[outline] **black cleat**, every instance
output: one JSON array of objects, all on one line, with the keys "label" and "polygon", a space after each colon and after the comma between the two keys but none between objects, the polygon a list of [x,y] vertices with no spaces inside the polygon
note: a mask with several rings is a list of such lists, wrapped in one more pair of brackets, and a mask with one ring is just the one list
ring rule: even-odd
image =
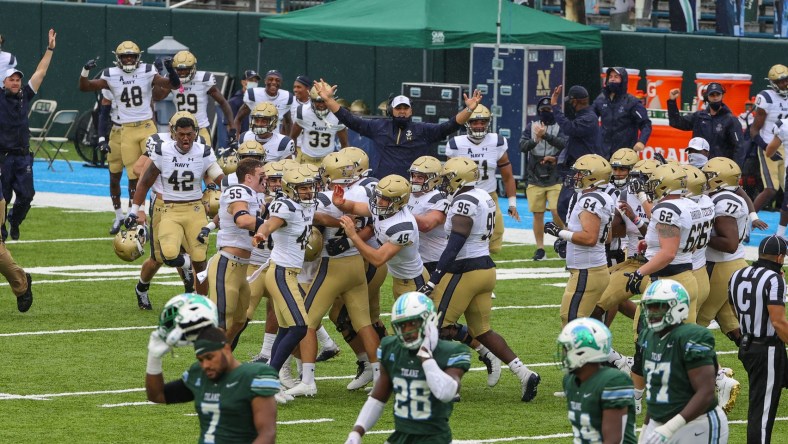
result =
[{"label": "black cleat", "polygon": [[23,313],[28,311],[31,307],[33,302],[32,287],[32,278],[29,273],[25,273],[28,285],[27,291],[21,295],[17,297],[17,303],[18,311]]},{"label": "black cleat", "polygon": [[123,225],[123,219],[115,219],[113,222],[112,226],[109,231],[110,236],[111,235],[116,235],[120,230]]},{"label": "black cleat", "polygon": [[323,348],[317,357],[315,362],[323,362],[331,359],[335,357],[340,353],[340,349],[337,347],[335,348]]},{"label": "black cleat", "polygon": [[524,402],[530,402],[536,397],[537,393],[537,388],[541,381],[540,375],[532,371],[525,382],[521,384],[522,395],[521,400]]},{"label": "black cleat", "polygon": [[546,255],[544,249],[540,248],[536,250],[534,255],[532,259],[535,261],[539,261],[544,260]]},{"label": "black cleat", "polygon": [[135,291],[139,309],[144,310],[152,310],[152,306],[148,297],[148,291],[150,284],[142,284],[138,282],[135,287]]},{"label": "black cleat", "polygon": [[10,224],[10,230],[9,234],[12,240],[19,240],[20,237],[19,226],[20,225]]}]

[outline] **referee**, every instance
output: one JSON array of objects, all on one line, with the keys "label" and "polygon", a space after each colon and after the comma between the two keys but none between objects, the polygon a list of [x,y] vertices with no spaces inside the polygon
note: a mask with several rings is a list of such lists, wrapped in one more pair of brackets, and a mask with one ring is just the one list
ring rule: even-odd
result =
[{"label": "referee", "polygon": [[774,235],[763,240],[759,246],[759,259],[749,266],[733,273],[729,285],[729,300],[737,315],[741,326],[742,338],[738,356],[748,374],[750,391],[747,432],[747,443],[769,443],[783,387],[788,387],[788,360],[785,345],[788,340],[788,322],[785,311],[786,284],[782,267],[788,250],[788,241],[781,237]]}]

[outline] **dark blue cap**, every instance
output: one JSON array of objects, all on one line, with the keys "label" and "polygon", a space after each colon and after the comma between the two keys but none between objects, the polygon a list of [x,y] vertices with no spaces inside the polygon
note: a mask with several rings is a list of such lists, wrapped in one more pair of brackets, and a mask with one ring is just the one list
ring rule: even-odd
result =
[{"label": "dark blue cap", "polygon": [[760,255],[771,255],[775,256],[784,255],[788,252],[788,242],[785,238],[776,235],[772,235],[763,239],[760,244],[758,250]]},{"label": "dark blue cap", "polygon": [[705,90],[705,95],[708,95],[714,92],[718,93],[723,94],[725,93],[725,89],[721,84],[716,82],[713,82],[708,84]]}]

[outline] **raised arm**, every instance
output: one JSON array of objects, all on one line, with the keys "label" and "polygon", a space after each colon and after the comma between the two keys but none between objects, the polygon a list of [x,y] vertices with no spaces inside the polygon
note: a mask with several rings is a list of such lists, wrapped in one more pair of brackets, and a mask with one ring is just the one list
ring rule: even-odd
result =
[{"label": "raised arm", "polygon": [[30,78],[30,84],[33,90],[37,91],[42,82],[45,77],[50,64],[51,60],[56,44],[56,34],[54,29],[50,29],[48,36],[48,46],[34,73]]}]

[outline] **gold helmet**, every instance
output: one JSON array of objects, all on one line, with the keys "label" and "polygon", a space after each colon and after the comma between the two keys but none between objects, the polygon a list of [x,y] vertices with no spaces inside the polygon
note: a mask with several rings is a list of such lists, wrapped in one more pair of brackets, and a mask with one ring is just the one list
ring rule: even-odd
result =
[{"label": "gold helmet", "polygon": [[301,165],[299,162],[294,159],[290,158],[286,158],[281,160],[283,166],[285,170],[286,171],[292,169],[296,169],[300,167]]},{"label": "gold helmet", "polygon": [[341,149],[340,152],[346,153],[356,164],[356,173],[359,178],[365,176],[369,173],[370,169],[369,164],[369,158],[367,154],[363,149],[349,146]]},{"label": "gold helmet", "polygon": [[455,157],[446,161],[441,170],[441,183],[440,187],[443,193],[449,196],[455,195],[458,190],[465,186],[475,186],[479,180],[480,176],[479,170],[477,164],[469,158],[465,157]]},{"label": "gold helmet", "polygon": [[327,185],[345,185],[350,184],[358,180],[357,169],[357,163],[350,157],[350,153],[344,150],[331,153],[323,158],[321,166],[321,174]]},{"label": "gold helmet", "polygon": [[321,192],[324,188],[323,175],[322,177],[321,168],[316,165],[309,163],[300,164],[301,167],[305,167],[312,172],[312,174],[316,182],[316,190]]},{"label": "gold helmet", "polygon": [[783,80],[788,79],[788,67],[781,64],[776,64],[769,69],[767,80],[769,81],[770,87],[782,97],[784,98],[788,98],[788,88],[780,88],[777,84],[777,82]]},{"label": "gold helmet", "polygon": [[221,156],[217,159],[217,163],[221,168],[224,174],[227,175],[235,173],[239,161],[237,156],[232,154],[228,154],[230,155]]},{"label": "gold helmet", "polygon": [[[323,119],[329,114],[329,110],[323,99],[319,94],[316,86],[312,86],[309,93],[310,97],[310,105],[313,111],[318,118]],[[331,88],[327,84],[323,83],[321,88]],[[316,105],[321,105],[320,108]]]},{"label": "gold helmet", "polygon": [[315,260],[320,257],[323,247],[323,237],[321,231],[316,227],[312,226],[309,235],[305,249],[305,254],[304,261],[311,262]]},{"label": "gold helmet", "polygon": [[351,113],[361,115],[368,115],[369,111],[368,107],[364,101],[360,99],[357,99],[352,102],[349,109],[350,109]]},{"label": "gold helmet", "polygon": [[[278,124],[278,111],[276,107],[272,102],[265,101],[257,104],[252,111],[250,115],[250,128],[255,135],[263,135],[269,133],[273,133]],[[268,119],[266,124],[264,119]],[[256,122],[256,120],[261,120],[261,122]]]},{"label": "gold helmet", "polygon": [[[491,112],[486,106],[479,104],[474,110],[465,125],[468,137],[474,140],[481,140],[490,132]],[[474,130],[471,124],[475,121],[481,121],[485,122],[484,130]]]},{"label": "gold helmet", "polygon": [[652,173],[645,187],[646,192],[650,194],[654,200],[660,200],[666,196],[674,194],[683,195],[687,192],[687,175],[684,169],[680,166],[669,164],[664,164],[657,167]]},{"label": "gold helmet", "polygon": [[349,108],[350,104],[349,103],[346,99],[342,98],[337,98],[336,101],[342,108]]},{"label": "gold helmet", "polygon": [[713,193],[722,190],[735,190],[739,185],[739,180],[741,176],[741,170],[738,164],[729,158],[723,157],[716,157],[709,160],[702,169],[702,171],[707,179],[708,192]]},{"label": "gold helmet", "polygon": [[703,172],[699,169],[691,165],[682,165],[687,177],[686,182],[687,193],[686,193],[685,197],[697,197],[703,195],[706,188],[707,181]]},{"label": "gold helmet", "polygon": [[212,187],[208,187],[203,193],[201,200],[206,209],[207,215],[212,218],[218,214],[220,203],[221,191],[218,189]]},{"label": "gold helmet", "polygon": [[377,109],[380,115],[384,116],[388,116],[388,105],[389,101],[388,100],[384,100],[378,105]]},{"label": "gold helmet", "polygon": [[601,156],[594,154],[586,154],[577,159],[571,169],[572,173],[565,180],[565,186],[569,187],[573,187],[577,190],[583,190],[596,187],[601,187],[609,183],[612,172],[612,168],[609,162]]},{"label": "gold helmet", "polygon": [[[173,58],[172,63],[174,68],[178,74],[180,81],[184,83],[191,81],[195,76],[197,71],[196,67],[197,63],[196,57],[189,51],[178,51]],[[181,71],[186,71],[187,70],[189,71],[185,74]]]},{"label": "gold helmet", "polygon": [[147,233],[144,225],[135,225],[128,229],[123,229],[116,234],[113,243],[114,251],[119,258],[127,262],[132,262],[141,257],[144,253],[144,248]]},{"label": "gold helmet", "polygon": [[[410,195],[411,185],[404,177],[394,174],[385,177],[378,182],[370,199],[370,210],[373,215],[384,217],[389,217],[400,211],[408,202]],[[388,205],[382,206],[378,201],[381,200],[387,201]]]},{"label": "gold helmet", "polygon": [[[409,172],[411,180],[411,191],[415,193],[425,193],[433,190],[437,188],[441,181],[441,171],[442,167],[441,163],[437,158],[430,156],[421,156],[414,161],[411,165]],[[423,174],[427,176],[426,180],[421,184],[417,184],[413,182],[413,177],[414,173]]]},{"label": "gold helmet", "polygon": [[199,131],[199,126],[195,116],[191,113],[187,111],[178,111],[170,118],[169,123],[170,132],[173,139],[175,138],[176,129],[176,125],[177,121],[183,118],[187,118],[191,119],[194,125],[196,131]]},{"label": "gold helmet", "polygon": [[[611,157],[609,162],[612,168],[623,168],[631,171],[632,167],[640,160],[636,151],[630,148],[620,148],[619,150],[615,151]],[[623,179],[619,179],[611,175],[611,180],[616,187],[619,188],[626,186],[628,179],[628,175]]]},{"label": "gold helmet", "polygon": [[636,193],[644,190],[645,185],[653,172],[660,164],[659,162],[653,159],[644,159],[637,162],[630,171],[629,178],[630,192]]},{"label": "gold helmet", "polygon": [[[124,72],[129,73],[134,72],[138,67],[141,62],[141,51],[137,44],[131,41],[122,41],[112,53],[115,54],[116,62],[116,66],[122,69]],[[135,56],[134,61],[128,64],[124,64],[121,57],[131,55]]]},{"label": "gold helmet", "polygon": [[[297,168],[286,169],[282,178],[282,190],[285,195],[293,201],[304,206],[314,205],[317,201],[316,196],[317,191],[316,184],[317,186],[312,170],[302,165]],[[305,186],[310,187],[309,196],[306,197],[302,196],[298,189]]]},{"label": "gold helmet", "polygon": [[248,140],[239,145],[237,151],[236,149],[236,154],[239,160],[251,157],[259,160],[265,162],[266,157],[266,153],[264,147],[258,142],[254,140]]},{"label": "gold helmet", "polygon": [[278,197],[278,193],[282,191],[281,181],[285,171],[285,165],[283,161],[275,161],[266,163],[263,168],[266,178],[266,195],[273,198]]}]

